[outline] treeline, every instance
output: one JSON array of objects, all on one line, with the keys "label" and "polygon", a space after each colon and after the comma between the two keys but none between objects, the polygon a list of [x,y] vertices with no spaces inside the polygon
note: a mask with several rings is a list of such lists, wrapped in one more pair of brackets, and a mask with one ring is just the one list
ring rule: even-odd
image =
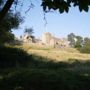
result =
[{"label": "treeline", "polygon": [[70,46],[76,48],[82,53],[90,53],[90,38],[88,37],[83,38],[82,36],[78,36],[73,33],[71,33],[68,35],[68,39],[70,42]]}]

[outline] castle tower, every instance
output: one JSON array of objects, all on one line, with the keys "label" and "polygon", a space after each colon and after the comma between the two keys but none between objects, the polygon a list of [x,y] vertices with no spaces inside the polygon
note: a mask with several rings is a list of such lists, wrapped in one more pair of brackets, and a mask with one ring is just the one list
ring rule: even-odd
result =
[{"label": "castle tower", "polygon": [[47,32],[45,32],[42,36],[42,43],[46,44],[47,45],[51,44],[50,43],[50,41],[52,37],[51,33]]}]

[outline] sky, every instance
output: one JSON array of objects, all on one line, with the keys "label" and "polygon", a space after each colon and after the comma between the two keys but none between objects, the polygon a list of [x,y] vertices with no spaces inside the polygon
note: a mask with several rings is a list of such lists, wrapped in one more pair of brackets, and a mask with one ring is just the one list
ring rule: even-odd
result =
[{"label": "sky", "polygon": [[[21,7],[17,7],[17,10],[20,11],[22,16],[24,16],[24,23],[20,25],[20,26],[17,30],[13,30],[13,34],[14,33],[16,37],[18,37],[24,34],[25,27],[26,28],[30,28],[32,27],[34,31],[34,34],[33,35],[37,38],[41,38],[42,34],[45,32],[49,32],[56,37],[63,38],[63,37],[67,37],[68,34],[73,33],[76,35],[79,35],[83,37],[90,37],[90,11],[87,13],[83,11],[84,12],[80,12],[78,8],[79,7],[71,7],[68,13],[65,13],[61,14],[57,11],[49,12],[44,14],[43,10],[41,6],[41,1],[39,0],[32,0],[33,5],[34,3],[34,7],[30,9],[26,14],[25,11],[27,11],[30,5],[30,3],[29,3],[31,0],[23,0],[23,6]],[[45,22],[44,17],[45,15],[46,20]],[[47,25],[46,23],[47,20]]]}]

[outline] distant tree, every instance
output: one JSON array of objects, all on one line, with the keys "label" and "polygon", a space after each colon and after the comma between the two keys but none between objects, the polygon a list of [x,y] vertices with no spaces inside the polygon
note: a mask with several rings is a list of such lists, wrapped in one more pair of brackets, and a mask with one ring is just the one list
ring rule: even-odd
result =
[{"label": "distant tree", "polygon": [[34,34],[33,30],[34,32],[33,28],[26,28],[24,32],[25,33],[26,33],[31,36],[32,36],[33,32]]},{"label": "distant tree", "polygon": [[76,46],[75,45],[76,38],[74,33],[70,33],[68,36],[68,41],[70,41],[70,46],[72,47]]},{"label": "distant tree", "polygon": [[84,45],[88,43],[89,41],[90,43],[90,38],[86,37],[84,39]]},{"label": "distant tree", "polygon": [[33,35],[34,31],[32,27],[30,28],[26,28],[24,32],[25,34],[26,36],[27,34],[27,38],[32,38],[32,41],[35,42],[35,36]]},{"label": "distant tree", "polygon": [[81,48],[83,44],[83,37],[79,36],[76,36],[76,40],[75,45],[76,48]]},{"label": "distant tree", "polygon": [[84,42],[83,47],[79,49],[82,53],[90,53],[90,38],[86,37],[85,39],[84,37]]}]

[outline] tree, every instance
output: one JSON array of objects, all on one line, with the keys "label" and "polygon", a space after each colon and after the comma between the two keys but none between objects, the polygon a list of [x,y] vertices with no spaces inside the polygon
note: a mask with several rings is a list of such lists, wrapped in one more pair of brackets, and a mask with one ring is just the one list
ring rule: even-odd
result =
[{"label": "tree", "polygon": [[70,33],[68,36],[68,41],[70,41],[70,45],[71,47],[80,48],[82,47],[84,42],[83,41],[83,37],[79,36],[77,36],[73,33]]},{"label": "tree", "polygon": [[0,11],[0,24],[4,18],[11,7],[11,6],[15,0],[6,0],[8,1],[4,0],[0,0],[2,1],[0,2],[2,6],[2,3],[6,1],[5,5],[4,6]]},{"label": "tree", "polygon": [[[44,11],[47,11],[47,7],[49,11],[50,10],[52,10],[50,9],[57,10],[58,9],[60,13],[67,12],[68,12],[70,7],[71,7],[71,5],[72,3],[74,7],[78,6],[80,11],[84,11],[83,10],[87,12],[88,12],[90,4],[90,0],[42,0],[42,6]],[[7,12],[8,12],[11,7],[13,3],[13,2],[17,2],[19,0],[5,0],[6,2],[4,6],[0,12],[0,24],[1,22],[5,16]],[[2,1],[4,0],[0,0]]]},{"label": "tree", "polygon": [[81,48],[83,44],[83,38],[80,36],[76,36],[76,40],[75,45],[76,48]]},{"label": "tree", "polygon": [[34,31],[33,28],[26,28],[24,32],[27,37],[28,38],[32,38],[32,41],[35,42],[35,37],[33,35],[34,32],[32,31]]},{"label": "tree", "polygon": [[26,28],[24,32],[26,34],[30,37],[34,39],[35,37],[33,35],[34,31],[32,27],[30,28]]},{"label": "tree", "polygon": [[88,37],[85,37],[84,40],[84,45],[88,43],[90,40]]},{"label": "tree", "polygon": [[75,40],[76,42],[75,35],[74,33],[70,33],[68,36],[68,41],[70,41],[70,46],[73,47],[75,46]]},{"label": "tree", "polygon": [[82,47],[83,48],[78,49],[83,53],[90,53],[90,38],[86,37],[85,39],[84,37],[84,43]]},{"label": "tree", "polygon": [[71,5],[72,3],[74,7],[78,6],[81,13],[82,9],[83,10],[87,12],[88,12],[90,4],[90,0],[42,0],[42,5],[44,10],[47,11],[47,8],[49,10],[54,9],[52,10],[57,10],[58,9],[60,13],[67,12],[68,12],[70,7],[71,7]]},{"label": "tree", "polygon": [[[8,11],[8,12],[0,25],[0,43],[3,43],[8,42],[12,40],[14,40],[14,35],[12,33],[12,29],[18,28],[19,25],[22,21],[23,20],[19,12],[15,13],[15,15],[12,11]],[[4,3],[5,2],[3,2],[1,3],[0,4],[2,7]],[[1,11],[1,6],[0,9]]]},{"label": "tree", "polygon": [[32,36],[33,32],[34,34],[33,30],[34,32],[33,28],[26,28],[24,32],[25,33],[26,33],[30,36]]}]

